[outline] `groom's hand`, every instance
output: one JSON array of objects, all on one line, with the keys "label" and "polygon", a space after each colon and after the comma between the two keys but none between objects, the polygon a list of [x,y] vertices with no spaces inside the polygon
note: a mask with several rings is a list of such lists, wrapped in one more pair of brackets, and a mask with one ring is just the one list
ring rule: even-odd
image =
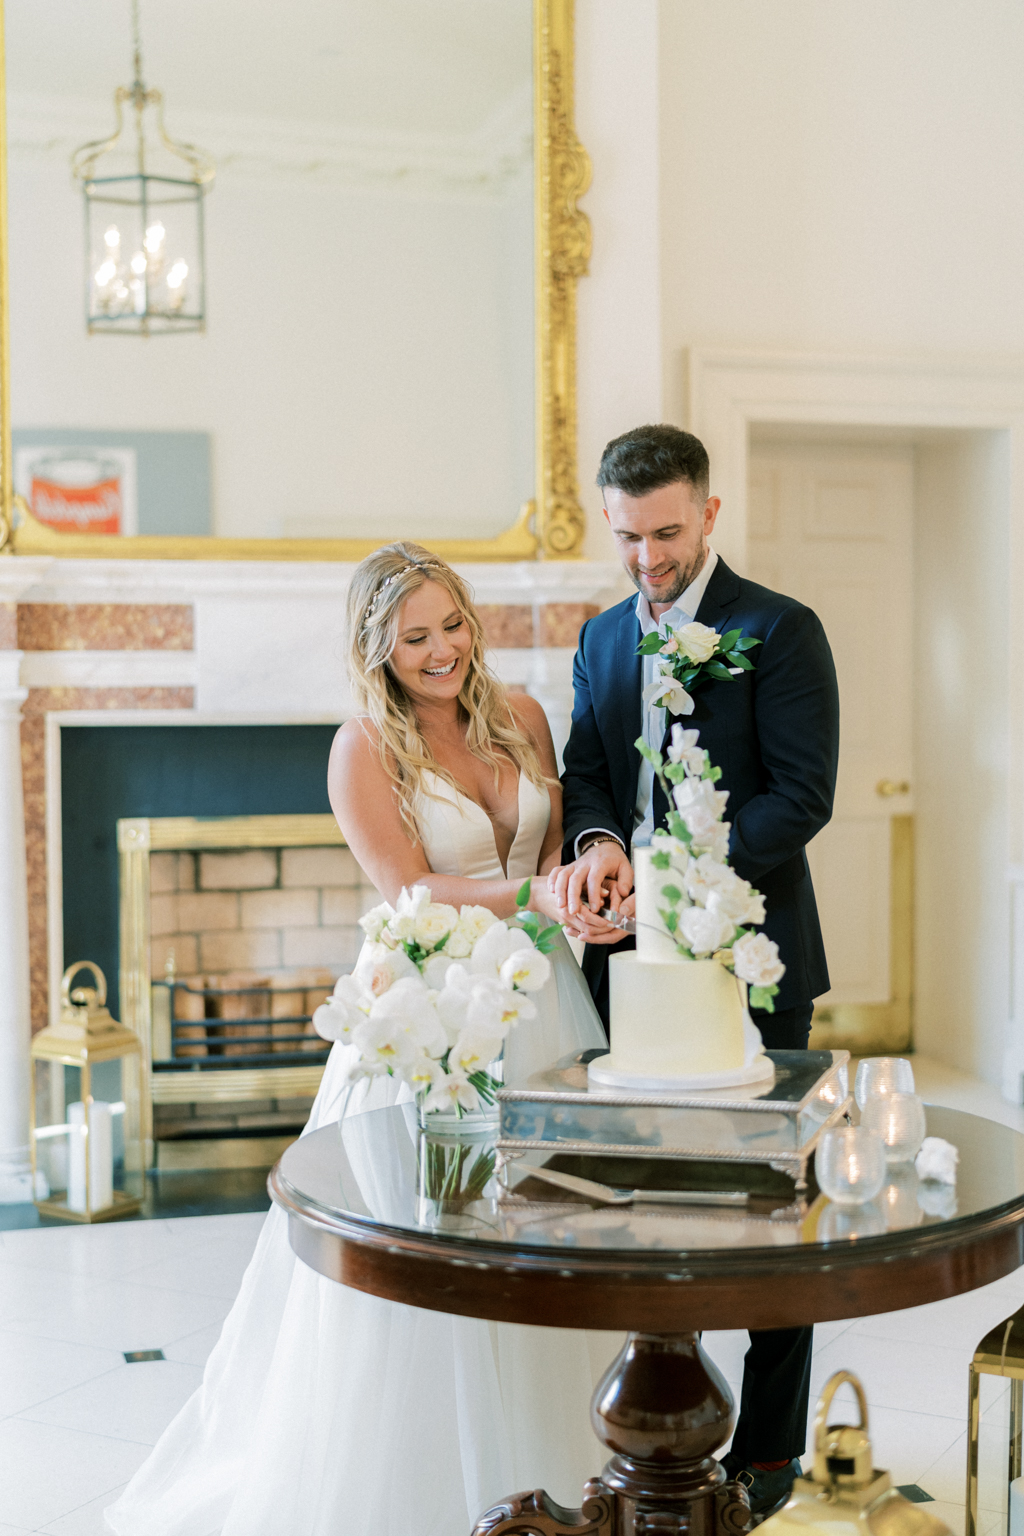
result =
[{"label": "groom's hand", "polygon": [[[623,848],[616,842],[600,841],[584,851],[574,863],[556,868],[549,874],[549,885],[560,906],[573,918],[580,913],[585,899],[592,913],[591,924],[604,922],[596,916],[605,905],[617,910],[633,888],[633,871]],[[607,924],[610,933],[620,937],[622,932]]]}]

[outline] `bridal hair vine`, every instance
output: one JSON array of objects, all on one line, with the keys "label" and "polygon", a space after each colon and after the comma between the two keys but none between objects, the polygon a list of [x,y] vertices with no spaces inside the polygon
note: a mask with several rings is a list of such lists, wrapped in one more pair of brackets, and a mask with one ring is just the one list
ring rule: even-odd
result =
[{"label": "bridal hair vine", "polygon": [[430,570],[440,570],[446,568],[439,562],[411,562],[394,572],[381,583],[366,610],[363,620],[363,628],[367,626],[381,602],[385,593],[390,586],[402,576],[413,570],[425,571]]}]

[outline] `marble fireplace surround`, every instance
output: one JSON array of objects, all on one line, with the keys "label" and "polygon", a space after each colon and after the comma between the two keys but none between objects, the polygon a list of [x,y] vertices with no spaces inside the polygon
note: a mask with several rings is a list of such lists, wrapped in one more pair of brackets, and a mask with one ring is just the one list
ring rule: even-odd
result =
[{"label": "marble fireplace surround", "polygon": [[[29,557],[0,560],[0,970],[10,980],[0,991],[0,1203],[31,1198],[28,1153],[28,1048],[31,1034],[50,1019],[63,962],[60,824],[60,731],[64,724],[298,724],[342,720],[351,710],[344,665],[344,607],[352,564],[81,560]],[[571,666],[580,624],[630,590],[616,563],[581,561],[467,565],[458,568],[475,593],[487,634],[491,664],[509,686],[527,691],[544,704],[559,751],[567,735],[572,701]]]}]

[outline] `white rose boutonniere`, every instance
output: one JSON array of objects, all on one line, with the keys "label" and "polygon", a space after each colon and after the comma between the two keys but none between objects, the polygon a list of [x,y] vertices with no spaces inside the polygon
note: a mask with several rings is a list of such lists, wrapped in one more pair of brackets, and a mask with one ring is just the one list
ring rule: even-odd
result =
[{"label": "white rose boutonniere", "polygon": [[639,655],[658,655],[658,679],[643,690],[645,700],[665,708],[672,714],[689,715],[695,707],[689,690],[709,678],[728,682],[742,672],[753,670],[753,664],[745,653],[762,643],[758,638],[743,635],[738,628],[721,635],[708,626],[693,622],[676,631],[667,625],[665,635],[656,630],[643,638],[638,649]]}]

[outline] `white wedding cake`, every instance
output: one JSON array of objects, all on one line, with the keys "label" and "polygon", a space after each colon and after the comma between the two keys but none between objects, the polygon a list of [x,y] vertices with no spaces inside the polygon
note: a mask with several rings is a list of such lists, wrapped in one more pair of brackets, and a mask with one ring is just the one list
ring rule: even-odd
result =
[{"label": "white wedding cake", "polygon": [[634,868],[636,895],[636,951],[612,955],[609,960],[611,1052],[592,1061],[588,1074],[595,1085],[655,1092],[730,1086],[763,1081],[773,1070],[746,1008],[746,987],[723,964],[712,958],[693,959],[681,954],[661,914],[665,907],[663,889],[672,877],[654,864],[655,847],[636,849]]}]

